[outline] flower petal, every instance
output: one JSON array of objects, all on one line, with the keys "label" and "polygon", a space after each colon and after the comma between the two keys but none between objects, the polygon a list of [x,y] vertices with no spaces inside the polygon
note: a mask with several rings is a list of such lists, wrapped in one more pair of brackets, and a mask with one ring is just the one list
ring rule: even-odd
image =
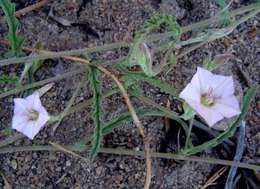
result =
[{"label": "flower petal", "polygon": [[40,125],[35,122],[31,121],[27,122],[23,124],[20,125],[18,130],[17,128],[16,130],[22,133],[26,136],[32,140],[33,140],[33,139],[39,132],[43,126],[44,125]]},{"label": "flower petal", "polygon": [[20,131],[21,132],[25,135],[32,140],[39,131],[37,132],[34,131],[35,123],[36,122],[31,121],[30,122],[26,122],[28,123],[24,125]]},{"label": "flower petal", "polygon": [[209,107],[206,107],[199,103],[191,100],[186,100],[187,103],[202,117],[207,123],[211,128],[215,123],[216,123],[222,119],[223,119],[222,113],[221,115],[218,111],[217,111]]},{"label": "flower petal", "polygon": [[[49,117],[48,113],[41,103],[40,98],[38,93],[33,93],[33,94],[29,96],[24,99],[19,98],[15,99],[14,115],[12,121],[12,128],[13,128],[22,133],[31,139],[33,139],[35,136],[41,129],[49,119]],[[38,119],[35,121],[30,120],[32,115],[33,111],[37,111],[39,114]]]},{"label": "flower petal", "polygon": [[26,124],[28,121],[27,116],[19,115],[15,115],[17,116],[13,116],[12,121],[12,128],[17,130],[20,131],[24,124]]},{"label": "flower petal", "polygon": [[41,102],[40,100],[39,93],[36,92],[31,95],[25,98],[25,99],[27,103],[27,107],[32,110],[37,110],[34,108],[41,106]]},{"label": "flower petal", "polygon": [[34,122],[34,124],[30,131],[31,133],[31,138],[32,136],[31,140],[32,139],[39,133],[42,128],[43,128],[44,124],[40,124],[36,122]]},{"label": "flower petal", "polygon": [[[239,104],[237,100],[234,95],[234,84],[233,80],[231,76],[227,76],[215,75],[209,71],[205,69],[198,67],[196,73],[193,77],[191,81],[184,89],[180,94],[180,97],[184,99],[202,118],[204,118],[207,123],[211,126],[225,117],[229,118],[240,113]],[[201,103],[201,95],[204,95],[205,92],[207,98],[214,101],[214,106],[206,106]]]},{"label": "flower petal", "polygon": [[47,112],[43,106],[39,107],[38,106],[39,115],[38,120],[34,122],[34,124],[32,128],[30,128],[31,130],[31,136],[33,139],[35,135],[37,135],[47,122],[49,120],[49,116]]},{"label": "flower petal", "polygon": [[214,96],[219,97],[224,97],[229,96],[234,94],[234,84],[233,80],[231,76],[213,75],[212,80],[211,86],[213,90]]},{"label": "flower petal", "polygon": [[[197,75],[199,83],[201,94],[202,94],[208,91],[208,90],[211,85],[211,83],[213,75],[211,72],[203,68],[199,67],[198,66],[196,74],[193,76],[196,76]],[[194,82],[192,79],[191,83]]]},{"label": "flower petal", "polygon": [[49,116],[47,112],[44,108],[41,109],[44,109],[40,111],[42,112],[40,112],[38,120],[36,121],[36,125],[42,127],[46,124],[49,119]]},{"label": "flower petal", "polygon": [[242,112],[240,110],[238,101],[235,96],[230,96],[228,97],[222,98],[219,100],[217,102],[212,108],[216,111],[217,111],[225,117],[228,118],[230,118],[236,115],[238,115]]},{"label": "flower petal", "polygon": [[27,101],[25,99],[19,98],[15,98],[14,101],[14,114],[17,115],[21,115],[25,114],[29,112],[29,110],[27,106]]},{"label": "flower petal", "polygon": [[201,94],[200,93],[199,88],[198,88],[194,85],[191,83],[189,83],[183,90],[180,94],[179,96],[181,96],[179,97],[185,100],[189,99],[197,102],[200,102],[200,98]]},{"label": "flower petal", "polygon": [[12,129],[13,128],[19,132],[23,133],[26,136],[31,139],[33,139],[34,135],[32,133],[32,129],[34,125],[34,122],[26,120],[28,119],[26,118],[21,117],[23,116],[18,116],[13,119]]}]

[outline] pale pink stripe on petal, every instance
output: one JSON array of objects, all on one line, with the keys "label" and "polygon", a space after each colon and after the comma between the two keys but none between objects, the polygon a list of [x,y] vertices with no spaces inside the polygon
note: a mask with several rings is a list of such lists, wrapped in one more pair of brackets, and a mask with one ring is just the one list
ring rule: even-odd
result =
[{"label": "pale pink stripe on petal", "polygon": [[211,108],[206,107],[199,103],[191,100],[187,100],[189,101],[185,101],[205,120],[210,127],[211,127],[216,123],[222,119],[223,119],[223,116],[218,112],[217,112]]},{"label": "pale pink stripe on petal", "polygon": [[231,96],[222,99],[218,101],[217,102],[212,108],[216,111],[217,111],[225,117],[230,118],[236,115],[239,115],[241,112],[239,108],[239,104],[235,96]]},{"label": "pale pink stripe on petal", "polygon": [[201,97],[199,89],[195,87],[191,84],[188,84],[180,94],[180,98],[193,100],[195,101],[199,101],[200,99],[200,95]]},{"label": "pale pink stripe on petal", "polygon": [[21,98],[15,98],[14,101],[14,114],[17,115],[23,114],[29,111],[29,109],[28,109],[26,100]]},{"label": "pale pink stripe on petal", "polygon": [[[200,87],[200,89],[201,93],[205,93],[209,88],[210,87],[213,75],[211,72],[205,69],[199,67],[198,66],[197,71],[195,75],[199,75],[198,76]],[[193,83],[193,81],[190,82]],[[194,84],[197,85],[197,83]]]},{"label": "pale pink stripe on petal", "polygon": [[212,83],[211,85],[213,89],[214,94],[217,98],[219,96],[224,97],[229,96],[234,94],[234,85],[232,77],[228,76],[214,75],[212,79]]}]

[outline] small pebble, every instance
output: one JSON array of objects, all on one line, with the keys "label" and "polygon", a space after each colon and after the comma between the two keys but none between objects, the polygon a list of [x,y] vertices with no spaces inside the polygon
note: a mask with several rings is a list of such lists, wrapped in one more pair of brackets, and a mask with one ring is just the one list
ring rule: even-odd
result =
[{"label": "small pebble", "polygon": [[66,161],[66,166],[69,167],[71,166],[71,162],[69,161],[70,160]]},{"label": "small pebble", "polygon": [[12,160],[11,163],[12,168],[15,170],[17,169],[18,165],[16,160]]},{"label": "small pebble", "polygon": [[102,167],[97,167],[96,172],[96,173],[98,176],[101,175],[102,171]]}]

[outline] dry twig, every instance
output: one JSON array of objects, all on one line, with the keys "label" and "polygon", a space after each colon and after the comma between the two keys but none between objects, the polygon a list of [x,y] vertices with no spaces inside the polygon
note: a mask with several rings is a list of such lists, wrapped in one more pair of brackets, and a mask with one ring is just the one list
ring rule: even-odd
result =
[{"label": "dry twig", "polygon": [[[229,160],[219,159],[207,157],[191,156],[185,156],[172,153],[151,152],[151,157],[156,158],[171,159],[187,161],[192,161],[196,162],[212,164],[216,164],[230,166],[236,165],[237,167],[242,168],[249,169],[255,171],[255,172],[260,171],[260,166],[258,165],[251,164],[240,162],[236,162]],[[49,145],[45,145],[39,146],[41,145],[37,146],[16,146],[1,148],[0,153],[0,154],[13,153],[19,152],[38,151],[61,151]],[[145,156],[145,152],[141,151],[129,150],[121,148],[100,148],[100,153],[109,154],[119,155],[132,156],[138,156],[143,158]],[[81,146],[69,145],[64,147],[67,149],[70,149],[71,151],[82,152],[90,150],[89,146]]]},{"label": "dry twig", "polygon": [[87,163],[89,163],[89,160],[86,158],[74,152],[69,149],[66,149],[68,148],[62,146],[58,144],[53,142],[49,142],[52,146],[60,151],[70,154],[82,160]]},{"label": "dry twig", "polygon": [[212,175],[206,182],[202,188],[202,189],[206,189],[208,187],[217,184],[215,183],[214,183],[227,169],[226,167],[222,167]]},{"label": "dry twig", "polygon": [[[26,7],[22,9],[15,12],[16,17],[20,17],[32,11],[40,8],[41,7],[45,6],[49,1],[50,0],[42,0],[32,5]],[[0,17],[0,21],[1,23],[3,19],[4,21],[3,17]]]},{"label": "dry twig", "polygon": [[40,0],[40,1],[34,4],[24,8],[20,10],[16,11],[15,15],[18,17],[20,17],[32,11],[40,8],[46,5],[49,1],[50,0]]},{"label": "dry twig", "polygon": [[8,189],[12,189],[11,185],[8,181],[4,174],[0,172],[0,174],[2,177],[4,181],[5,187],[3,188]]}]

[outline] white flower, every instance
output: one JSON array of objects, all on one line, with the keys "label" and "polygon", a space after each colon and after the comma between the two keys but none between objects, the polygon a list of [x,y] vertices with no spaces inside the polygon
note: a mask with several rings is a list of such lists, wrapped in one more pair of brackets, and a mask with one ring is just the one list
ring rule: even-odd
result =
[{"label": "white flower", "polygon": [[240,110],[238,101],[234,95],[234,85],[233,80],[231,76],[225,76],[213,74],[209,71],[199,67],[198,66],[196,74],[193,77],[191,81],[184,89],[180,94],[180,97],[184,99],[201,117],[205,119],[209,126],[213,126],[217,122],[224,118],[230,118],[236,115],[240,114]]},{"label": "white flower", "polygon": [[37,92],[36,92],[31,95],[25,98],[26,99],[20,98],[15,98],[14,101],[14,115],[12,119],[12,128],[22,133],[31,139],[33,139],[35,135],[39,132],[46,122],[49,120],[49,116],[46,110],[42,105],[40,99],[39,93]]}]

